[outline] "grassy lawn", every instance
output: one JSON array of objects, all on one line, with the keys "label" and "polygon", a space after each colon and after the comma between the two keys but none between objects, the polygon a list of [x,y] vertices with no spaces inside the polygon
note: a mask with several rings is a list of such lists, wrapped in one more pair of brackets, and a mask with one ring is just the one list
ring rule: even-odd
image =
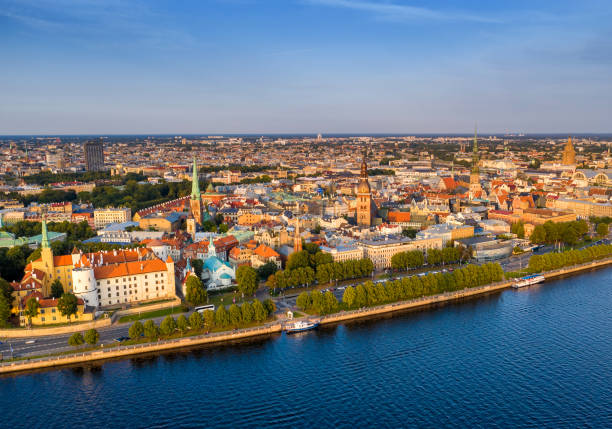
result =
[{"label": "grassy lawn", "polygon": [[245,297],[243,300],[241,292],[236,291],[230,291],[226,292],[218,292],[209,294],[208,299],[208,304],[214,304],[216,309],[221,305],[229,306],[235,302],[238,306],[244,302],[252,302],[254,298],[252,297]]},{"label": "grassy lawn", "polygon": [[187,307],[183,305],[179,305],[174,307],[152,311],[133,314],[124,316],[119,319],[119,323],[126,323],[133,322],[137,320],[149,319],[154,318],[160,317],[172,314],[178,314],[183,313],[188,311]]}]

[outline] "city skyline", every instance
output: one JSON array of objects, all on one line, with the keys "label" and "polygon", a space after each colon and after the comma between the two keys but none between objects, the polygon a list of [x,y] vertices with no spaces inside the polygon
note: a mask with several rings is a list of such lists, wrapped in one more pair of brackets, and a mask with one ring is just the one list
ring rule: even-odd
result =
[{"label": "city skyline", "polygon": [[3,71],[0,134],[283,134],[391,134],[470,133],[476,119],[483,134],[512,132],[570,134],[609,132],[612,63],[609,54],[612,37],[607,25],[612,11],[606,2],[593,1],[579,5],[568,1],[538,3],[519,1],[503,5],[474,0],[458,6],[447,0],[429,3],[334,0],[181,2],[108,2],[103,6],[69,0],[36,2],[3,0],[0,4],[0,35],[5,41],[0,50],[8,65]]}]

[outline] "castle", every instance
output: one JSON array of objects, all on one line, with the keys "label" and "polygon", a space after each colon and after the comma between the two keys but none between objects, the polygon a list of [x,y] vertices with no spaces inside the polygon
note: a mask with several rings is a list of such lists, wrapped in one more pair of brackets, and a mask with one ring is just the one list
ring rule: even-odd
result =
[{"label": "castle", "polygon": [[86,306],[96,308],[176,296],[174,262],[169,255],[165,261],[159,258],[151,249],[141,248],[84,253],[74,250],[71,255],[54,256],[48,241],[46,221],[43,217],[42,228],[41,257],[27,265],[21,283],[35,282],[40,288],[42,295],[46,297],[51,295],[51,284],[58,278],[66,292],[71,292],[84,301]]}]

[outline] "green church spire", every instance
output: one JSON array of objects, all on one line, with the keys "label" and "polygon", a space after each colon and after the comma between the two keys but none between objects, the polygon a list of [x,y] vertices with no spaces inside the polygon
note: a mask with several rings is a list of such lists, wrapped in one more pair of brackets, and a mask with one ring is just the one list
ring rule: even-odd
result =
[{"label": "green church spire", "polygon": [[475,131],[473,143],[473,154],[472,159],[473,163],[472,172],[474,173],[478,173],[479,171],[478,162],[479,164],[478,152],[477,133],[477,129],[475,126]]},{"label": "green church spire", "polygon": [[200,197],[199,179],[197,166],[195,156],[193,159],[193,167],[192,186],[191,199],[199,199]]},{"label": "green church spire", "polygon": [[49,248],[49,244],[48,237],[46,221],[46,217],[47,216],[43,215],[42,220],[42,233],[41,246],[44,250],[44,248]]}]

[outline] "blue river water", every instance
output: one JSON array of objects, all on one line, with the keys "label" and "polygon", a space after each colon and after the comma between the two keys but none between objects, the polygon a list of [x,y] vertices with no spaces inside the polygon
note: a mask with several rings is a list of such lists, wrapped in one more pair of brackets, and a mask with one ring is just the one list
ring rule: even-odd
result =
[{"label": "blue river water", "polygon": [[229,345],[203,348],[148,357],[112,361],[79,367],[0,377],[0,403],[2,427],[166,427],[410,427],[612,427],[612,268],[518,290],[510,290],[452,304],[382,318],[349,323],[293,336],[281,335]]}]

